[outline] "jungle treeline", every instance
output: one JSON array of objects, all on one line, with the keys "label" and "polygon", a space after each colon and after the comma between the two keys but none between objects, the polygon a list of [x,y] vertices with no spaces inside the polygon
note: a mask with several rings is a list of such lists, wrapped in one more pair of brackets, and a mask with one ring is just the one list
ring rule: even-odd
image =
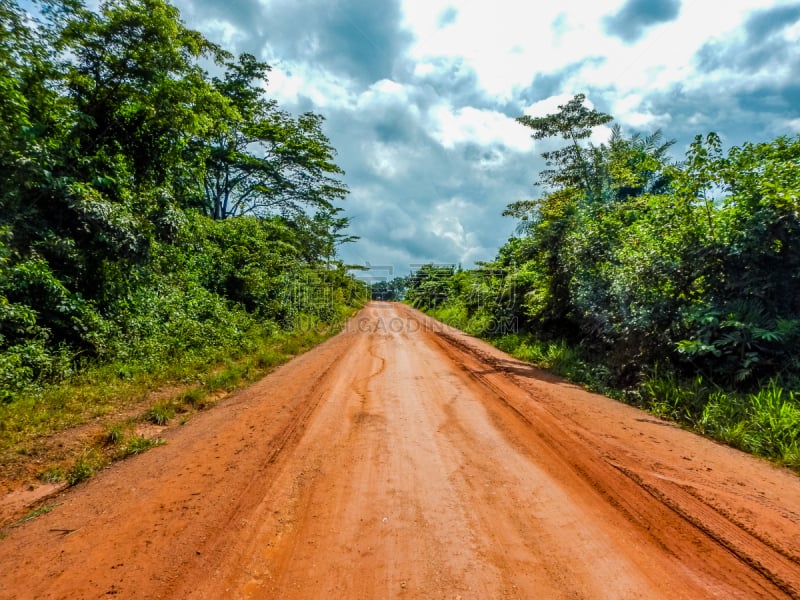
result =
[{"label": "jungle treeline", "polygon": [[[492,339],[499,347],[588,385],[687,424],[727,442],[796,467],[800,465],[800,138],[786,137],[724,149],[718,134],[698,135],[680,161],[670,157],[672,144],[662,133],[625,135],[609,116],[588,106],[584,95],[577,95],[552,115],[517,119],[537,140],[558,139],[543,156],[547,166],[536,182],[544,192],[538,198],[510,203],[504,214],[518,220],[517,234],[501,247],[496,258],[471,271],[425,266],[408,279],[405,300],[471,332]],[[607,143],[592,143],[589,139],[599,126],[612,127]]]},{"label": "jungle treeline", "polygon": [[95,365],[115,365],[119,378],[159,369],[161,365],[242,353],[279,332],[335,322],[362,299],[362,289],[337,258],[337,247],[350,239],[343,232],[348,222],[340,206],[348,191],[319,114],[290,115],[267,95],[268,65],[249,55],[235,56],[184,25],[176,8],[161,0],[108,0],[92,11],[79,0],[44,1],[23,7],[14,0],[0,0],[0,315],[0,404],[11,405],[55,382],[64,381]]}]

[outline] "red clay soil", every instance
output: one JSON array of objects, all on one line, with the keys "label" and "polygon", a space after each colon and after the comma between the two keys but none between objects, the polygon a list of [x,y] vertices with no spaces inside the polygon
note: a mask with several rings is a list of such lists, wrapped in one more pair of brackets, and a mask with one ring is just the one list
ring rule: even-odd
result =
[{"label": "red clay soil", "polygon": [[8,531],[0,543],[0,598],[303,598],[645,598],[800,598],[800,477],[548,375],[401,305],[373,302],[337,336],[168,435],[168,444],[108,469],[91,480],[52,499],[54,510]]}]

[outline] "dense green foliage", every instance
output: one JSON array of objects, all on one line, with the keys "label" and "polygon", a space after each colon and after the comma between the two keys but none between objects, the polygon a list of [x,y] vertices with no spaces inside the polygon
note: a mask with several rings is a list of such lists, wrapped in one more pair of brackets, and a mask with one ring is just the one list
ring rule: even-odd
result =
[{"label": "dense green foliage", "polygon": [[[795,391],[800,385],[800,223],[800,139],[783,137],[764,143],[750,143],[723,151],[718,135],[697,136],[680,163],[671,162],[661,134],[625,136],[616,126],[607,144],[584,143],[593,127],[609,122],[610,117],[583,107],[584,97],[577,96],[557,113],[536,119],[521,117],[518,122],[533,129],[535,139],[560,135],[568,146],[544,155],[549,167],[539,178],[545,192],[538,199],[511,203],[505,214],[519,219],[519,234],[504,244],[495,260],[474,271],[457,272],[447,277],[428,271],[412,282],[406,296],[417,306],[429,309],[476,334],[496,337],[515,331],[498,342],[509,350],[548,366],[561,365],[561,371],[598,388],[624,390],[628,397],[754,451],[800,465],[800,408]],[[780,441],[763,441],[780,429]]]},{"label": "dense green foliage", "polygon": [[121,378],[172,361],[242,351],[275,331],[339,319],[345,306],[357,303],[364,292],[335,257],[347,223],[335,204],[347,195],[319,114],[291,116],[265,95],[267,65],[246,54],[235,58],[182,24],[177,10],[163,0],[108,0],[94,13],[77,0],[40,3],[35,15],[25,11],[13,0],[0,0],[0,323],[0,402],[10,402],[94,364],[119,364]]},{"label": "dense green foliage", "polygon": [[404,299],[407,285],[407,277],[394,277],[393,279],[384,281],[379,281],[371,284],[371,296],[373,300],[386,301],[400,301]]}]

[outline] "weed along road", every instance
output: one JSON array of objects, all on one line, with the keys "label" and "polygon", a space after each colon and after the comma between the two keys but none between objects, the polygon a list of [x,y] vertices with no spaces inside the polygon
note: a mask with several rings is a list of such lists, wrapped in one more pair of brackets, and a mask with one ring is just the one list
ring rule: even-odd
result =
[{"label": "weed along road", "polygon": [[167,444],[118,464],[55,499],[53,510],[7,531],[0,543],[0,598],[279,598],[283,599],[380,598],[588,598],[800,598],[800,477],[699,437],[635,409],[582,390],[513,359],[486,344],[437,323],[400,304],[372,303],[347,325],[345,331],[169,434]]}]

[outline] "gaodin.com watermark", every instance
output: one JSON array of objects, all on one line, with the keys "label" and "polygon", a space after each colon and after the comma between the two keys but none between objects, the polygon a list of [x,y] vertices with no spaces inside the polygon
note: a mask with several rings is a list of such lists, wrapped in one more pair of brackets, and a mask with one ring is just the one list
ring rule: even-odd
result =
[{"label": "gaodin.com watermark", "polygon": [[[379,315],[375,317],[360,316],[350,320],[345,326],[345,330],[350,333],[375,334],[413,334],[421,332],[432,333],[441,333],[454,328],[431,318],[417,318],[413,316],[405,317]],[[483,331],[491,335],[503,335],[518,332],[517,318],[507,320],[490,322]]]}]

